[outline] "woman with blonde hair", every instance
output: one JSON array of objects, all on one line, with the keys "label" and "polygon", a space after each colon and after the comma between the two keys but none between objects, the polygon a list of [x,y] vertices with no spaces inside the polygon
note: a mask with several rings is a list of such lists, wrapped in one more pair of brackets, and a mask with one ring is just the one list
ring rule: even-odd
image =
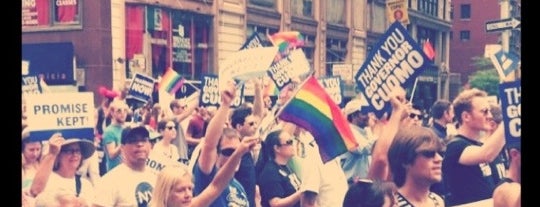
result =
[{"label": "woman with blonde hair", "polygon": [[229,182],[234,176],[236,169],[239,165],[242,157],[246,152],[250,152],[251,148],[257,143],[258,138],[251,138],[245,137],[223,166],[219,170],[214,178],[211,182],[200,194],[193,196],[193,191],[194,185],[193,180],[193,176],[189,171],[187,166],[181,163],[163,168],[158,175],[149,206],[154,207],[168,207],[172,206],[179,207],[201,207],[208,206],[214,202],[228,185]]}]

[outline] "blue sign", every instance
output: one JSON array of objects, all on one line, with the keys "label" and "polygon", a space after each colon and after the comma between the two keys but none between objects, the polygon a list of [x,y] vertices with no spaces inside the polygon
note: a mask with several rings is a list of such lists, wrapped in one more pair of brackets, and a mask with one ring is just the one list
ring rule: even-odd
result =
[{"label": "blue sign", "polygon": [[[201,79],[201,84],[202,84],[200,100],[199,101],[199,105],[204,106],[219,106],[221,101],[220,95],[219,80],[218,76],[214,75],[203,75]],[[235,101],[234,99],[230,106],[234,108],[240,106],[243,102],[244,85],[243,84],[239,87],[237,87],[236,92]]]},{"label": "blue sign", "polygon": [[504,76],[507,76],[512,72],[517,69],[519,65],[520,59],[516,54],[511,52],[510,53],[504,52],[502,49],[497,52],[493,54],[492,61],[492,62],[498,71],[499,70],[503,72]]},{"label": "blue sign", "polygon": [[22,44],[22,59],[30,62],[28,75],[43,76],[45,82],[49,85],[72,85],[75,83],[74,74],[74,48],[72,42],[63,42],[61,43],[49,43],[27,44]]},{"label": "blue sign", "polygon": [[503,119],[505,130],[506,144],[514,143],[521,141],[521,84],[519,80],[518,81],[502,83],[499,86],[499,93],[501,100],[501,104]]},{"label": "blue sign", "polygon": [[374,112],[377,117],[382,117],[384,113],[391,111],[391,106],[389,102],[391,91],[398,86],[405,88],[413,83],[415,78],[431,63],[418,43],[410,36],[406,29],[398,22],[394,22],[382,36],[363,64],[355,75],[355,81],[357,85],[357,91],[369,103],[368,110]]},{"label": "blue sign", "polygon": [[137,73],[132,80],[127,96],[128,98],[132,98],[140,101],[146,103],[152,98],[152,94],[154,89],[154,84],[155,80],[151,77],[147,76]]}]

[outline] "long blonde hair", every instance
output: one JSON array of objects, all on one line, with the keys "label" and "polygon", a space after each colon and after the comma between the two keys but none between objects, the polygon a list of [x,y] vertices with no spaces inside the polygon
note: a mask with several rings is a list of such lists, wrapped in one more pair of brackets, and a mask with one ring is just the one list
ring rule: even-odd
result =
[{"label": "long blonde hair", "polygon": [[188,176],[193,179],[191,174],[188,170],[188,168],[185,164],[177,163],[179,164],[169,165],[164,168],[159,172],[154,189],[153,188],[152,198],[149,206],[154,207],[167,207],[168,198],[172,190],[177,182],[183,177]]}]

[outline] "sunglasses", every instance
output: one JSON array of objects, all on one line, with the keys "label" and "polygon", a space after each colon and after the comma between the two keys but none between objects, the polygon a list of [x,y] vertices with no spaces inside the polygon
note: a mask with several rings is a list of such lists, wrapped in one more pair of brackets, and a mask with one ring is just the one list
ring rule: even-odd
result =
[{"label": "sunglasses", "polygon": [[248,126],[253,126],[257,123],[253,121],[248,123],[250,125]]},{"label": "sunglasses", "polygon": [[436,153],[437,153],[441,156],[445,155],[443,151],[427,150],[423,150],[416,153],[419,154],[427,158],[434,158]]},{"label": "sunglasses", "polygon": [[487,116],[490,111],[488,108],[485,108],[479,111],[484,115]]},{"label": "sunglasses", "polygon": [[166,129],[171,130],[175,129],[175,126],[166,126]]},{"label": "sunglasses", "polygon": [[63,149],[62,148],[61,153],[66,154],[81,154],[81,149]]},{"label": "sunglasses", "polygon": [[224,148],[226,149],[221,149],[220,153],[224,156],[228,156],[227,157],[231,156],[236,149],[234,148]]},{"label": "sunglasses", "polygon": [[422,117],[422,115],[420,114],[410,113],[409,116],[411,119],[418,118],[416,119],[421,119]]},{"label": "sunglasses", "polygon": [[285,145],[288,146],[286,145],[291,146],[293,145],[293,141],[294,140],[290,139],[288,140],[284,143],[279,143],[278,146],[283,146]]}]

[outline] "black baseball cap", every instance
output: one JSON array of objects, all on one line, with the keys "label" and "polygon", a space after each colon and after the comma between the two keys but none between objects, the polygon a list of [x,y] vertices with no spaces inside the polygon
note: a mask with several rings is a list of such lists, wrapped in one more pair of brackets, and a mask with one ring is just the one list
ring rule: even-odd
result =
[{"label": "black baseball cap", "polygon": [[149,131],[145,128],[147,127],[140,125],[142,126],[134,126],[136,127],[129,126],[124,128],[122,132],[121,139],[121,144],[124,144],[129,143],[142,138],[149,139]]}]

